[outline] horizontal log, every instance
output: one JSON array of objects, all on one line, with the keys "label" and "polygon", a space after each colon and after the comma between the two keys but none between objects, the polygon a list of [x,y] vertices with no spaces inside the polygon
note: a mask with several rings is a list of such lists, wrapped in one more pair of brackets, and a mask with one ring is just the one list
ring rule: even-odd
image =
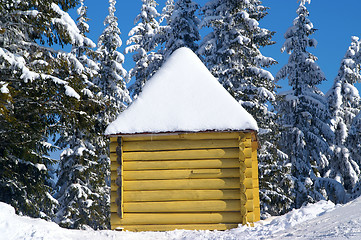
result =
[{"label": "horizontal log", "polygon": [[247,210],[247,213],[252,212],[254,212],[254,200],[248,200],[247,202],[246,200],[245,206]]},{"label": "horizontal log", "polygon": [[244,184],[247,190],[248,189],[253,189],[255,187],[253,183],[253,179],[251,178],[245,178],[244,183]]},{"label": "horizontal log", "polygon": [[110,153],[110,161],[113,162],[117,162],[118,155],[115,153]]},{"label": "horizontal log", "polygon": [[192,150],[166,151],[152,152],[123,152],[123,160],[162,160],[183,159],[205,159],[216,158],[214,159],[223,158],[239,158],[239,151],[238,147],[233,149],[214,149]]},{"label": "horizontal log", "polygon": [[252,168],[253,166],[252,162],[253,164],[252,158],[245,158],[245,160],[244,161],[247,168]]},{"label": "horizontal log", "polygon": [[189,171],[191,171],[191,174],[220,174],[224,172],[233,170],[233,171],[236,169],[221,169],[223,170],[219,169],[194,169]]},{"label": "horizontal log", "polygon": [[115,202],[111,202],[110,205],[110,209],[111,213],[117,213],[118,211],[118,206]]},{"label": "horizontal log", "polygon": [[[123,180],[156,180],[179,179],[199,179],[222,178],[233,178],[240,177],[240,173],[239,169],[233,168],[235,169],[205,169],[183,170],[156,170],[134,171],[123,171]],[[111,179],[115,180],[118,176],[117,170],[113,170],[111,173]]]},{"label": "horizontal log", "polygon": [[180,224],[174,225],[176,224],[168,225],[122,225],[112,224],[111,227],[112,230],[121,230],[137,232],[144,231],[170,231],[179,229],[180,230],[225,230],[234,228],[238,228],[238,224]]},{"label": "horizontal log", "polygon": [[254,194],[255,196],[254,191],[255,193],[254,189],[247,189],[246,188],[245,193],[247,200],[251,200],[254,199]]},{"label": "horizontal log", "polygon": [[[132,171],[124,171],[123,176],[125,180],[131,180],[162,179],[166,180],[167,179],[197,179],[220,178],[234,178],[240,176],[240,171],[236,167],[232,169],[198,169],[190,170],[192,169],[172,170],[154,170]],[[117,177],[117,172],[112,170],[112,178]]]},{"label": "horizontal log", "polygon": [[[150,213],[154,212],[158,213],[163,212],[167,213],[172,212],[219,212],[240,211],[241,204],[240,200],[205,200],[201,201],[177,201],[155,202],[128,202],[124,203],[124,213]],[[118,207],[115,203],[111,203],[111,212],[117,212]],[[246,206],[247,210],[253,209],[253,202]]]},{"label": "horizontal log", "polygon": [[[147,191],[124,191],[123,194],[124,198],[124,202],[134,202],[155,201],[175,201],[188,200],[192,201],[199,200],[217,200],[236,199],[240,199],[240,194],[238,189],[236,190],[169,190]],[[112,191],[111,195],[113,200],[117,197],[117,193]]]},{"label": "horizontal log", "polygon": [[255,221],[255,217],[254,212],[250,212],[246,214],[246,221],[249,223],[254,223]]},{"label": "horizontal log", "polygon": [[[154,201],[152,202],[159,201],[157,202],[166,201],[176,201],[187,200],[191,201],[202,200],[215,200],[238,199],[239,201],[240,195],[239,190],[160,190],[156,191],[123,191],[123,198],[124,202],[137,202]],[[115,202],[118,195],[116,191],[111,191],[111,202]],[[243,194],[244,196],[241,201],[245,201],[247,195]]]},{"label": "horizontal log", "polygon": [[112,179],[111,182],[111,191],[118,191],[116,190],[120,187],[115,183],[115,179]]},{"label": "horizontal log", "polygon": [[117,191],[111,191],[110,202],[115,202],[115,201],[118,196]]},{"label": "horizontal log", "polygon": [[167,160],[161,161],[124,161],[123,166],[124,170],[143,170],[150,169],[148,170],[157,169],[184,169],[184,168],[188,169],[199,168],[197,169],[204,168],[239,168],[239,161],[236,157],[235,159],[213,159],[191,160],[177,160],[165,161]]},{"label": "horizontal log", "polygon": [[[150,180],[128,181],[124,181],[124,191],[133,190],[175,190],[179,189],[180,190],[184,189],[185,190],[189,189],[200,190],[204,189],[208,190],[217,189],[235,189],[240,188],[240,183],[239,178],[226,178],[222,179],[190,179],[168,180]],[[112,190],[116,190],[117,186],[112,183],[111,188]]]},{"label": "horizontal log", "polygon": [[120,165],[115,161],[111,161],[110,167],[111,169],[111,171],[116,171],[117,169]]},{"label": "horizontal log", "polygon": [[[239,135],[244,133],[238,132],[209,132],[205,133],[192,133],[170,134],[156,134],[138,135],[134,135],[122,136],[122,138],[124,142],[131,141],[150,141],[171,140],[183,139],[188,140],[201,140],[228,139],[238,139]],[[246,133],[249,134],[251,133]]]},{"label": "horizontal log", "polygon": [[114,179],[115,180],[118,176],[116,169],[115,171],[113,171],[115,170],[111,171],[111,179]]},{"label": "horizontal log", "polygon": [[243,151],[245,159],[246,158],[247,160],[247,158],[252,159],[252,150],[253,152],[252,148],[245,148]]},{"label": "horizontal log", "polygon": [[124,216],[121,220],[116,214],[111,214],[111,224],[114,225],[118,224],[121,225],[127,225],[156,224],[181,224],[218,223],[240,223],[242,219],[241,218],[241,214],[238,212],[223,212],[221,213],[124,213]]},{"label": "horizontal log", "polygon": [[119,145],[117,141],[111,141],[110,144],[110,152],[114,152],[115,154],[117,146]]},{"label": "horizontal log", "polygon": [[118,195],[117,191],[111,191],[110,202],[114,202],[115,204],[117,197],[118,199]]},{"label": "horizontal log", "polygon": [[238,140],[234,139],[235,140],[179,140],[157,141],[139,141],[125,142],[123,145],[123,152],[134,151],[156,151],[163,150],[161,151],[168,150],[200,149],[229,148],[234,148],[238,147]]},{"label": "horizontal log", "polygon": [[253,169],[251,168],[246,168],[245,173],[244,174],[246,178],[252,178]]}]

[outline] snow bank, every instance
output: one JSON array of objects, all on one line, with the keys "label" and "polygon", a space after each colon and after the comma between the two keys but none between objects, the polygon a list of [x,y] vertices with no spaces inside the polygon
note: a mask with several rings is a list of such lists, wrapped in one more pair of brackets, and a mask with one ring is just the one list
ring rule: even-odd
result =
[{"label": "snow bank", "polygon": [[[130,239],[135,240],[156,239],[161,234],[157,233],[138,233],[107,231],[81,230],[72,230],[61,228],[57,224],[40,219],[35,219],[16,215],[13,207],[4,203],[0,202],[0,240],[77,240],[105,240],[114,239],[121,240]],[[161,239],[166,239],[165,237],[161,237]],[[165,232],[161,235],[165,236]]]},{"label": "snow bank", "polygon": [[249,113],[231,96],[208,70],[196,55],[189,49],[184,47],[175,51],[152,78],[145,85],[142,92],[129,108],[119,115],[117,119],[107,127],[105,134],[109,135],[123,133],[130,133],[186,131],[193,132],[211,130],[258,130],[257,123]]},{"label": "snow bank", "polygon": [[259,239],[361,239],[361,217],[359,210],[361,207],[361,197],[352,202],[344,205],[335,205],[329,201],[321,201],[290,212],[282,216],[258,222],[255,227],[241,226],[237,228],[225,231],[193,231],[179,230],[164,232],[121,232],[106,230],[99,231],[89,230],[70,230],[61,228],[54,223],[39,219],[35,219],[16,215],[14,210],[11,206],[0,202],[0,240],[18,240],[29,239],[36,240],[45,239],[50,240],[54,239],[58,240],[69,239],[81,240],[85,239],[89,240],[122,239],[142,240],[155,239],[159,240],[166,239],[180,240],[225,239],[250,239],[254,240]]},{"label": "snow bank", "polygon": [[361,239],[361,216],[360,212],[361,206],[361,198],[357,198],[357,199],[344,205],[338,205],[330,212],[326,211],[324,214],[320,213],[317,218],[310,219],[285,230],[279,232],[273,236],[277,239],[287,239],[291,240],[296,239],[302,239],[317,240],[321,239],[334,240],[352,239],[357,240]]}]

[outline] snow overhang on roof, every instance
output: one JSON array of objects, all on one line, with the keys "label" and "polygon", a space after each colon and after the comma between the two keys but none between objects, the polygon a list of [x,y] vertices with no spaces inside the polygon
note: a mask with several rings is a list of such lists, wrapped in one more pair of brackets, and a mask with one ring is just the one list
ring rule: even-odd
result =
[{"label": "snow overhang on roof", "polygon": [[183,47],[175,51],[151,79],[148,80],[138,98],[109,125],[104,133],[107,135],[115,135],[141,133],[191,132],[210,131],[221,131],[258,130],[257,124],[253,117],[230,95],[210,72],[197,56],[190,49]]}]

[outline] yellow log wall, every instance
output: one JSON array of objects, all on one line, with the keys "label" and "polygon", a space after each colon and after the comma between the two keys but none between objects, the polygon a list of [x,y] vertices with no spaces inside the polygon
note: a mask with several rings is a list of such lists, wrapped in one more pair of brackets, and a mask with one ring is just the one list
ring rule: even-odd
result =
[{"label": "yellow log wall", "polygon": [[257,154],[257,143],[255,133],[251,132],[220,132],[208,133],[169,134],[165,135],[144,135],[124,136],[117,138],[111,138],[110,150],[111,154],[111,229],[121,229],[133,231],[162,231],[178,229],[196,229],[223,230],[237,227],[238,223],[247,224],[260,220]]}]

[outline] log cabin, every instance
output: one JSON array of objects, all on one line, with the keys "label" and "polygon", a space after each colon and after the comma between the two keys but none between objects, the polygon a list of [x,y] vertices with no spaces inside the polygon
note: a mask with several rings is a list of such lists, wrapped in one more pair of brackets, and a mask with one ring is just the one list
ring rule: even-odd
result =
[{"label": "log cabin", "polygon": [[198,230],[223,230],[235,228],[240,224],[251,225],[260,219],[257,149],[257,124],[253,117],[235,100],[211,74],[196,55],[188,48],[177,49],[155,74],[148,80],[138,98],[107,127],[106,133],[110,138],[111,180],[111,228],[119,230],[140,231],[165,231],[177,229]]}]

